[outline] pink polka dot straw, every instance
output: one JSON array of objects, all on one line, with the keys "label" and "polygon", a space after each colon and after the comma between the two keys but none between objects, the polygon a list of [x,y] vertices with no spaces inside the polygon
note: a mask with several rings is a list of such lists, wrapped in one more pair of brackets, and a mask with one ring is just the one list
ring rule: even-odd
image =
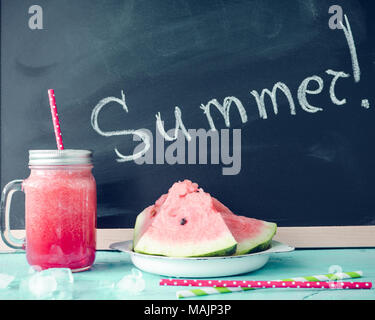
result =
[{"label": "pink polka dot straw", "polygon": [[372,286],[371,282],[364,282],[340,281],[338,280],[358,278],[363,277],[363,272],[359,270],[357,271],[343,272],[326,274],[295,277],[279,280],[264,281],[240,280],[218,280],[210,279],[206,280],[200,279],[160,279],[160,285],[181,286],[187,286],[191,288],[183,290],[178,290],[175,295],[179,298],[185,298],[199,296],[218,294],[222,294],[252,290],[259,288],[294,288],[327,289],[370,289]]},{"label": "pink polka dot straw", "polygon": [[49,89],[48,92],[50,106],[53,123],[56,140],[58,150],[64,150],[64,146],[63,144],[61,130],[57,110],[55,98],[55,94],[53,89]]},{"label": "pink polka dot straw", "polygon": [[328,289],[371,289],[373,283],[369,282],[346,282],[338,281],[340,282],[312,281],[263,281],[241,280],[207,280],[185,279],[161,279],[159,285],[178,286],[208,287],[231,287],[254,288],[305,288]]}]

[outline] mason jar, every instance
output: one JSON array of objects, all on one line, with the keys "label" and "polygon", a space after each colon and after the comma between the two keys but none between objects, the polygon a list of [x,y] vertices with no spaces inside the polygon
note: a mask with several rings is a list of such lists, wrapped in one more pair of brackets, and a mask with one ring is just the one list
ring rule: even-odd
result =
[{"label": "mason jar", "polygon": [[[73,272],[88,270],[95,260],[96,240],[96,224],[97,204],[96,183],[92,173],[92,152],[88,150],[29,150],[29,160],[30,176],[24,180],[13,180],[4,187],[1,202],[1,234],[4,241],[9,247],[17,249],[25,249],[28,263],[33,266],[38,266],[42,269],[53,268],[70,268]],[[24,240],[13,237],[10,230],[9,215],[12,196],[15,191],[23,191],[25,195],[25,222],[26,236]]]}]

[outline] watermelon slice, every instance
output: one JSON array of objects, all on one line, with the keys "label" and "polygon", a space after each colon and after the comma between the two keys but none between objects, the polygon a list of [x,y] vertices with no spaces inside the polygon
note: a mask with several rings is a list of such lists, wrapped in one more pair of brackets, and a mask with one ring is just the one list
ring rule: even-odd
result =
[{"label": "watermelon slice", "polygon": [[189,180],[173,184],[168,193],[163,195],[153,205],[148,207],[138,215],[134,229],[133,248],[135,252],[157,255],[180,257],[218,256],[235,254],[239,255],[264,250],[268,248],[276,231],[276,224],[236,215],[225,206]]},{"label": "watermelon slice", "polygon": [[276,232],[277,226],[275,223],[268,222],[261,220],[236,215],[220,202],[217,199],[213,198],[214,206],[221,214],[234,237],[237,242],[237,246],[235,254],[239,255],[257,252],[265,250],[270,247],[272,239]]},{"label": "watermelon slice", "polygon": [[233,254],[236,250],[237,243],[221,215],[214,208],[211,196],[203,191],[202,189],[198,189],[198,185],[189,181],[175,183],[170,189],[167,195],[162,195],[154,205],[147,208],[137,217],[134,234],[134,243],[133,248],[135,252],[157,255],[161,255],[178,257],[217,256]]}]

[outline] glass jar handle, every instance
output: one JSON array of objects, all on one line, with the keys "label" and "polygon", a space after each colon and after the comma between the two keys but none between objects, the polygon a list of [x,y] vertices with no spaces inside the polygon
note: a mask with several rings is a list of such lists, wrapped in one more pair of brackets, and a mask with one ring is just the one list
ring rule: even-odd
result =
[{"label": "glass jar handle", "polygon": [[13,180],[6,185],[3,190],[1,198],[0,211],[1,222],[0,225],[1,237],[5,244],[11,248],[16,249],[24,249],[25,238],[17,238],[12,235],[10,228],[10,221],[9,217],[10,211],[10,206],[13,194],[17,191],[23,191],[22,186],[23,180]]}]

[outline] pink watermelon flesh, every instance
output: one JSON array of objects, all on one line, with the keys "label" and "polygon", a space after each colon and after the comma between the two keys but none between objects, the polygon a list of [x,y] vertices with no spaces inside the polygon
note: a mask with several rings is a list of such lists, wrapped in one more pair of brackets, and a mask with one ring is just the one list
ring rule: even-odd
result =
[{"label": "pink watermelon flesh", "polygon": [[276,224],[236,215],[216,199],[211,196],[189,180],[173,184],[168,193],[163,195],[153,205],[148,207],[138,215],[134,231],[134,242],[133,247],[134,251],[148,254],[180,257],[213,256],[250,253],[267,249],[276,230]]},{"label": "pink watermelon flesh", "polygon": [[149,254],[182,257],[228,255],[234,253],[236,249],[236,241],[225,223],[223,217],[214,208],[212,198],[195,184],[189,181],[185,181],[174,184],[166,195],[162,195],[153,206],[148,207],[137,217],[134,235],[134,251]]}]

